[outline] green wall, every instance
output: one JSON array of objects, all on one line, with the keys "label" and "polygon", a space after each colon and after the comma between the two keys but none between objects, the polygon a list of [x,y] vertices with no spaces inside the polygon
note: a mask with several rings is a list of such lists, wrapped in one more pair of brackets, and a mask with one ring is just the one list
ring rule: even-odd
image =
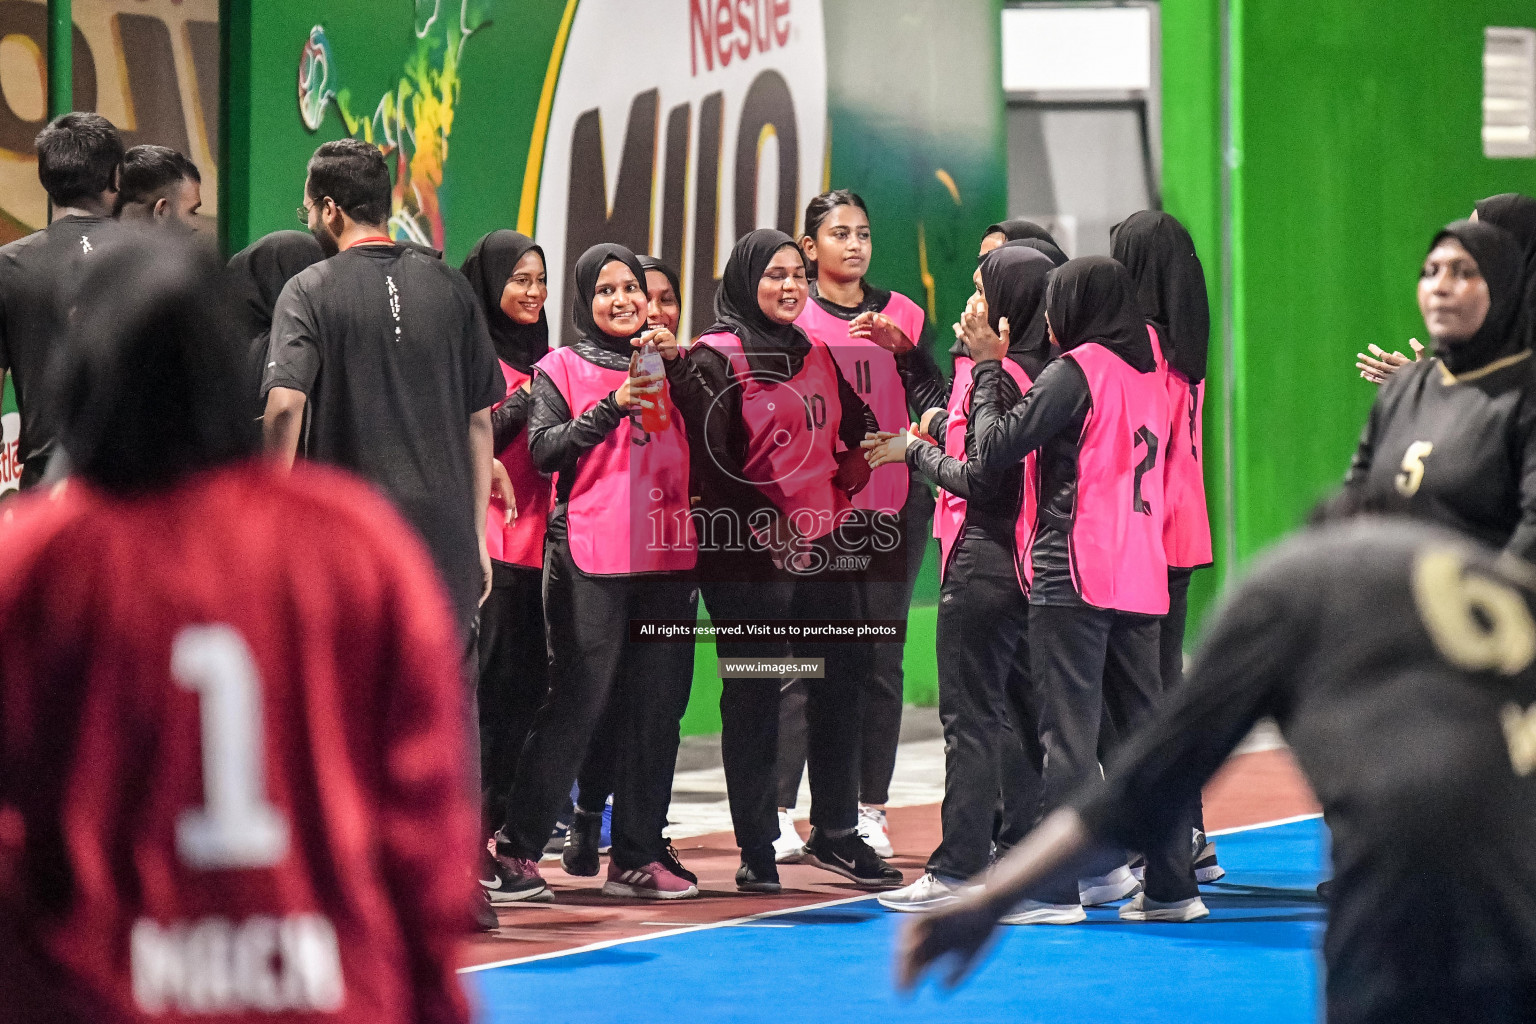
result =
[{"label": "green wall", "polygon": [[1481,55],[1485,25],[1536,25],[1536,6],[1513,0],[1405,4],[1374,0],[1340,4],[1314,0],[1233,0],[1236,110],[1235,229],[1235,543],[1240,556],[1248,556],[1300,522],[1311,505],[1340,480],[1375,390],[1353,371],[1353,355],[1370,343],[1405,350],[1409,336],[1426,340],[1415,302],[1415,281],[1428,241],[1440,225],[1468,214],[1477,199],[1504,191],[1536,192],[1536,160],[1486,160],[1481,154]]}]

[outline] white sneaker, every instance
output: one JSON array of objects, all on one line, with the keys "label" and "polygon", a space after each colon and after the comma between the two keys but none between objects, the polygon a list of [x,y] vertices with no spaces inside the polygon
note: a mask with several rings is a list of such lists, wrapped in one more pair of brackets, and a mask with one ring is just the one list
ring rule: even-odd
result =
[{"label": "white sneaker", "polygon": [[1124,864],[1106,875],[1079,880],[1079,889],[1082,906],[1098,906],[1128,898],[1141,890],[1141,884]]},{"label": "white sneaker", "polygon": [[1000,923],[1006,925],[1068,925],[1082,922],[1086,917],[1086,911],[1080,903],[1070,904],[1053,904],[1029,899],[1025,899],[1015,906],[1014,910],[1000,919]]},{"label": "white sneaker", "polygon": [[1119,909],[1120,920],[1136,922],[1159,922],[1182,923],[1191,922],[1209,916],[1209,910],[1199,896],[1169,903],[1162,903],[1145,898],[1145,894],[1140,894]]},{"label": "white sneaker", "polygon": [[857,829],[861,836],[877,855],[883,858],[889,858],[895,855],[890,840],[886,812],[860,803]]},{"label": "white sneaker", "polygon": [[958,900],[960,896],[978,887],[943,879],[930,872],[925,872],[917,881],[898,890],[882,895],[876,899],[880,905],[893,911],[914,913],[934,910]]},{"label": "white sneaker", "polygon": [[800,861],[804,847],[804,842],[797,830],[791,813],[787,810],[779,810],[778,815],[780,835],[774,842],[775,863],[794,863]]}]

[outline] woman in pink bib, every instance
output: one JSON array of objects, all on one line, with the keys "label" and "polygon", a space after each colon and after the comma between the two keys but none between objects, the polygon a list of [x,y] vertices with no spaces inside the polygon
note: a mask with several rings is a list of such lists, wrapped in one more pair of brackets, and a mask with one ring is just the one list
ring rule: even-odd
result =
[{"label": "woman in pink bib", "polygon": [[[929,351],[925,317],[921,307],[906,296],[874,287],[865,278],[873,252],[869,217],[862,197],[840,188],[814,197],[806,207],[801,247],[812,270],[809,298],[795,325],[830,351],[842,374],[874,414],[880,430],[895,431],[945,402],[945,380]],[[879,554],[866,573],[866,597],[871,619],[905,621],[926,546],[935,502],[927,485],[900,465],[873,472],[868,484],[850,498],[854,507],[869,516],[886,517],[882,533],[900,537],[900,545]],[[904,689],[903,667],[904,641],[876,643],[872,684],[860,696],[860,832],[879,855],[892,856],[885,812],[899,739]],[[779,744],[780,861],[793,860],[802,845],[788,810],[794,807],[806,758],[803,684],[795,679],[783,686]]]},{"label": "woman in pink bib", "polygon": [[[1009,382],[998,361],[1004,346],[985,339],[971,351],[976,360],[972,402],[978,454],[964,466],[973,479],[985,479],[1037,452],[1038,509],[1023,575],[1029,588],[1030,661],[1039,701],[1039,737],[1045,756],[1043,808],[1059,807],[1072,793],[1102,784],[1097,754],[1104,711],[1121,734],[1129,735],[1147,718],[1160,692],[1160,619],[1168,611],[1167,566],[1162,540],[1164,523],[1163,466],[1169,415],[1165,377],[1155,339],[1135,305],[1134,286],[1124,266],[1104,256],[1071,260],[1053,273],[1046,295],[1048,326],[1063,355],[1045,368],[1021,401],[1009,408]],[[1194,882],[1189,839],[1191,824],[1155,849],[1142,850],[1146,858],[1145,890],[1121,915],[1155,915],[1158,920],[1192,920],[1207,913]],[[1084,919],[1083,896],[1070,878],[1042,891],[1007,919],[1013,924],[1072,923]],[[1097,889],[1120,885],[1122,898],[1137,888],[1122,860],[1106,853]],[[880,462],[910,452],[912,439],[903,433],[878,449]]]},{"label": "woman in pink bib", "polygon": [[[850,500],[870,478],[858,446],[877,423],[828,350],[795,326],[808,297],[803,255],[791,237],[764,228],[745,235],[733,248],[716,297],[717,323],[691,348],[689,358],[714,398],[695,443],[694,476],[699,495],[700,580],[712,622],[741,624],[742,639],[717,638],[721,658],[819,660],[823,676],[808,679],[806,708],[812,833],[802,858],[874,889],[901,884],[901,874],[875,854],[858,834],[858,701],[873,665],[872,642],[833,634],[868,622],[861,577],[881,544],[900,538],[875,537],[853,512]],[[734,827],[743,860],[736,881],[744,891],[778,891],[774,844],[778,834],[775,797],[780,676],[760,675],[724,679],[722,750]],[[747,624],[763,625],[770,634],[748,639]],[[790,631],[815,628],[815,638]]]},{"label": "woman in pink bib", "polygon": [[[624,711],[616,702],[610,701],[608,709],[590,740],[578,778],[573,820],[566,836],[561,858],[563,868],[569,875],[592,876],[599,870],[603,813],[614,789],[620,733]],[[680,321],[679,284],[675,271],[660,259],[649,255],[638,255],[637,260],[645,272],[648,304],[647,327],[676,333]]]},{"label": "woman in pink bib", "polygon": [[[1205,491],[1202,424],[1205,374],[1210,327],[1209,305],[1203,268],[1187,230],[1171,214],[1142,210],[1112,229],[1112,255],[1126,267],[1135,283],[1138,308],[1157,334],[1167,365],[1167,384],[1171,418],[1165,468],[1165,552],[1169,567],[1169,613],[1164,617],[1160,643],[1162,688],[1167,692],[1182,681],[1189,584],[1194,570],[1212,564],[1212,546]],[[1218,881],[1225,873],[1217,861],[1216,844],[1205,837],[1202,810],[1197,802],[1195,813],[1195,871],[1198,882]]]},{"label": "woman in pink bib", "polygon": [[[956,900],[965,880],[987,869],[994,843],[1009,848],[1031,830],[1039,809],[1041,764],[1026,636],[1029,604],[1016,567],[1016,541],[1020,523],[1032,523],[1034,514],[1033,455],[996,476],[973,480],[964,472],[967,459],[976,453],[976,433],[970,422],[970,371],[966,364],[957,370],[955,415],[945,426],[946,446],[914,445],[910,465],[961,502],[962,516],[953,533],[945,530],[943,578],[937,625],[940,718],[945,732],[945,793],[942,808],[942,841],[929,858],[925,875],[910,886],[879,899],[889,909],[919,913]],[[1002,365],[1015,386],[1009,396],[1017,400],[1043,370],[1050,352],[1043,300],[1052,261],[1039,251],[1010,245],[987,253],[975,273],[977,290],[961,320],[960,339],[996,336],[1004,320],[1014,326]],[[1001,790],[1003,820],[994,828]]]},{"label": "woman in pink bib", "polygon": [[[547,279],[543,250],[529,237],[504,228],[487,234],[472,248],[461,269],[480,302],[507,386],[506,398],[492,410],[494,452],[506,478],[490,497],[486,533],[492,564],[492,590],[479,612],[479,700],[483,801],[487,836],[504,820],[515,766],[534,716],[547,691],[541,570],[546,517],[551,503],[551,483],[533,465],[526,432],[533,365],[549,351],[546,313]],[[508,504],[499,490],[508,485],[513,491],[515,516],[508,522]]]},{"label": "woman in pink bib", "polygon": [[[671,331],[646,329],[645,271],[628,248],[606,243],[590,248],[575,264],[572,315],[578,341],[549,353],[536,366],[528,428],[530,451],[536,468],[555,477],[555,504],[548,518],[543,570],[550,687],[519,758],[505,822],[497,835],[497,860],[517,891],[524,891],[571,788],[594,730],[611,700],[620,707],[611,858],[604,893],[646,899],[674,899],[697,895],[695,883],[663,836],[681,720],[692,684],[692,636],[675,643],[632,640],[638,622],[661,620],[693,622],[696,615],[695,542],[688,511],[689,448],[684,423],[703,414],[708,398],[687,376]],[[641,414],[662,404],[669,406],[670,420],[655,434],[641,429]],[[655,344],[666,374],[645,374],[640,368],[641,347]]]}]

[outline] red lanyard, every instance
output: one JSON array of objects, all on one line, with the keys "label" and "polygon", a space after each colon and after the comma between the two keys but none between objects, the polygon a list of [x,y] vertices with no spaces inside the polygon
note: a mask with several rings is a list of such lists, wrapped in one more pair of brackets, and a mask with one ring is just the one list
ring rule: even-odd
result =
[{"label": "red lanyard", "polygon": [[375,243],[394,244],[394,240],[386,236],[378,235],[380,236],[370,236],[356,240],[349,245],[348,248],[366,244]]}]

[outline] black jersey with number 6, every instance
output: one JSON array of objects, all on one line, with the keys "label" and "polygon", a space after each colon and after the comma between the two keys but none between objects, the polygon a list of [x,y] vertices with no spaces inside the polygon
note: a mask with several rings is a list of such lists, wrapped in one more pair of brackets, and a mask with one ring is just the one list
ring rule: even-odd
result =
[{"label": "black jersey with number 6", "polygon": [[1276,548],[1234,591],[1205,637],[1191,674],[1111,768],[1107,786],[1079,807],[1091,831],[1135,850],[1175,825],[1183,808],[1260,717],[1274,717],[1321,801],[1331,834],[1335,882],[1325,949],[1329,1022],[1529,1021],[1536,985],[1536,567],[1444,531],[1404,520],[1371,518],[1306,533]]}]

